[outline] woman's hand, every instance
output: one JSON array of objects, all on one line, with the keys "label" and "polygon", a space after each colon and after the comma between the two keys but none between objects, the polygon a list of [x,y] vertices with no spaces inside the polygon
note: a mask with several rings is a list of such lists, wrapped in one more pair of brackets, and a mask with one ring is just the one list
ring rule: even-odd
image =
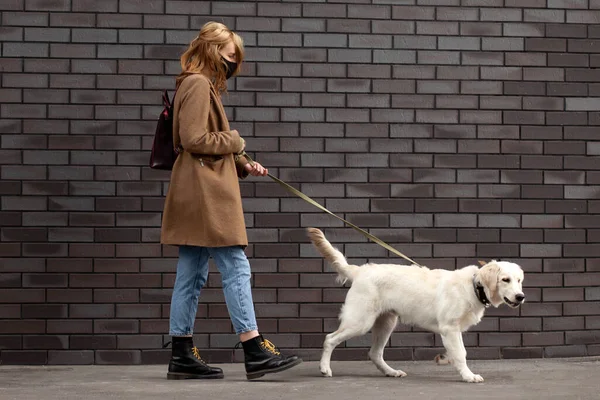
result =
[{"label": "woman's hand", "polygon": [[244,166],[245,170],[249,172],[251,175],[256,176],[266,176],[268,173],[268,169],[264,168],[260,163],[256,162],[255,161],[253,166],[249,163],[248,163]]}]

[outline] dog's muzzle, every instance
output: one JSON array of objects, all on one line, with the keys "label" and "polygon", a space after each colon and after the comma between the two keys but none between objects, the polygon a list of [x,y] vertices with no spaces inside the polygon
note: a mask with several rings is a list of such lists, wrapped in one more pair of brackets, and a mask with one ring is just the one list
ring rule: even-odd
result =
[{"label": "dog's muzzle", "polygon": [[504,298],[505,303],[509,305],[510,307],[515,308],[519,307],[524,302],[525,298],[526,297],[522,294],[518,294],[516,295],[515,296],[515,301],[512,301],[505,297]]}]

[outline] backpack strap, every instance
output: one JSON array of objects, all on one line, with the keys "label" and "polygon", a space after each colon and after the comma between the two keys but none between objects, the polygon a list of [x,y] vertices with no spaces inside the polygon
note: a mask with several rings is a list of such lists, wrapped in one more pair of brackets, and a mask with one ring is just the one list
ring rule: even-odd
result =
[{"label": "backpack strap", "polygon": [[169,98],[168,92],[166,89],[163,93],[162,97],[164,106],[168,108],[172,107],[171,106],[171,102]]}]

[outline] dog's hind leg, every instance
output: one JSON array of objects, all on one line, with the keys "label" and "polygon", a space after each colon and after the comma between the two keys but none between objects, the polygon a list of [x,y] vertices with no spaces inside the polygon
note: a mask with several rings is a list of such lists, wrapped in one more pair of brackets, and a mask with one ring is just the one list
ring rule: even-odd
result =
[{"label": "dog's hind leg", "polygon": [[395,370],[386,363],[383,358],[383,353],[390,336],[397,324],[398,317],[392,313],[382,313],[376,320],[372,328],[372,345],[369,353],[369,357],[378,369],[387,376],[394,377],[402,377],[406,376],[406,373],[400,370]]},{"label": "dog's hind leg", "polygon": [[332,371],[330,366],[331,356],[334,349],[343,342],[353,337],[363,335],[368,332],[375,322],[376,313],[368,307],[364,305],[354,304],[350,307],[347,302],[342,310],[340,327],[334,332],[327,335],[323,345],[323,351],[320,363],[320,370],[323,375],[327,377],[332,377]]},{"label": "dog's hind leg", "polygon": [[439,354],[435,356],[434,361],[439,365],[447,365],[451,363],[451,361],[448,357],[447,354],[443,353],[444,354]]}]

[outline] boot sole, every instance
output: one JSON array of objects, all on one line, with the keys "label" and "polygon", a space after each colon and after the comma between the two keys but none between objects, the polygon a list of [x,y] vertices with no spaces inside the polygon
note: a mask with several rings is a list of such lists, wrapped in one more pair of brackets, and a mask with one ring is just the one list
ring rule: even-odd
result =
[{"label": "boot sole", "polygon": [[258,371],[253,373],[248,373],[247,376],[247,380],[250,380],[257,379],[265,375],[265,374],[281,372],[291,368],[298,365],[302,363],[304,361],[301,359],[299,359],[295,361],[286,365],[271,369]]},{"label": "boot sole", "polygon": [[224,374],[202,375],[198,375],[182,373],[175,373],[169,372],[167,375],[167,379],[170,380],[176,380],[199,379],[222,379],[224,378]]}]

